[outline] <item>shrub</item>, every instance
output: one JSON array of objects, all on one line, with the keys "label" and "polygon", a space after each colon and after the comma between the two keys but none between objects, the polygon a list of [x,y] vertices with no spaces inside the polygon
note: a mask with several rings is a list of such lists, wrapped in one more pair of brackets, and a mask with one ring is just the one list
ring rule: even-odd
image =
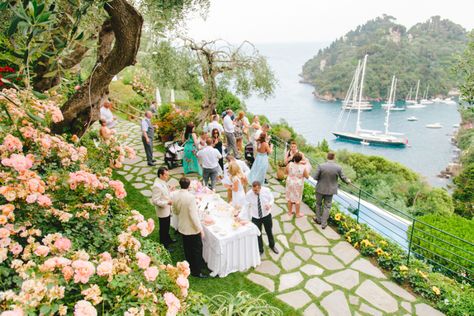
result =
[{"label": "shrub", "polygon": [[245,110],[245,107],[238,97],[237,97],[225,88],[224,87],[220,87],[218,88],[217,99],[218,99],[216,107],[216,111],[219,115],[224,111],[227,109],[231,109],[236,113],[241,110]]},{"label": "shrub", "polygon": [[156,127],[156,134],[162,141],[166,141],[178,138],[184,131],[186,125],[193,120],[196,116],[195,112],[189,109],[187,110],[183,110],[179,108],[175,108],[170,105],[164,105],[159,108],[157,117],[153,119],[153,123]]},{"label": "shrub", "polygon": [[95,144],[95,134],[81,139],[73,135],[53,135],[47,127],[52,122],[62,121],[62,114],[53,99],[40,101],[25,92],[2,90],[6,97],[0,97],[0,109],[5,113],[0,121],[0,178],[0,285],[4,291],[0,293],[0,310],[25,315],[81,314],[80,310],[93,314],[103,310],[112,315],[161,314],[175,315],[179,313],[188,314],[200,305],[199,295],[188,292],[188,282],[189,268],[187,263],[178,263],[176,267],[169,264],[169,254],[157,243],[146,238],[154,228],[154,220],[144,218],[138,211],[129,209],[123,200],[126,195],[123,184],[111,178],[112,168],[120,168],[125,156],[134,156],[133,150],[122,145],[114,137],[106,143]]},{"label": "shrub", "polygon": [[[474,220],[469,220],[457,215],[449,216],[430,214],[418,218],[419,222],[415,224],[414,234],[412,239],[415,246],[414,251],[426,258],[439,263],[435,268],[440,271],[444,271],[450,274],[450,270],[470,277],[474,276],[468,272],[474,270],[474,247],[453,237],[438,231],[439,229],[449,233],[469,242],[474,243]],[[430,225],[437,228],[435,229],[427,225]],[[461,268],[466,267],[468,270]]]},{"label": "shrub", "polygon": [[209,299],[209,310],[212,315],[238,316],[243,315],[266,316],[278,316],[283,315],[282,311],[275,307],[270,305],[261,297],[252,297],[248,292],[239,292],[234,296],[228,293],[223,293],[219,295],[216,295]]}]

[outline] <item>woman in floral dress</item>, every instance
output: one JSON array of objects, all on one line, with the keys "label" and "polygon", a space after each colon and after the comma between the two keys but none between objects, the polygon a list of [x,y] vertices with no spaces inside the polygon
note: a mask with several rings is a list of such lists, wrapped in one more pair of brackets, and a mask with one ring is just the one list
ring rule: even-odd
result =
[{"label": "woman in floral dress", "polygon": [[301,153],[298,152],[293,155],[293,161],[287,165],[287,173],[288,175],[286,181],[286,197],[288,205],[288,215],[292,216],[293,212],[293,205],[295,205],[296,217],[301,217],[304,215],[300,214],[300,207],[304,185],[304,179],[309,177],[309,173],[306,167],[303,163],[303,157]]},{"label": "woman in floral dress", "polygon": [[198,141],[196,134],[194,132],[194,124],[191,122],[187,124],[183,139],[184,143],[184,151],[183,164],[184,174],[193,173],[193,172],[197,173],[202,177],[202,169],[199,164],[198,159],[196,155],[197,149],[196,145]]}]

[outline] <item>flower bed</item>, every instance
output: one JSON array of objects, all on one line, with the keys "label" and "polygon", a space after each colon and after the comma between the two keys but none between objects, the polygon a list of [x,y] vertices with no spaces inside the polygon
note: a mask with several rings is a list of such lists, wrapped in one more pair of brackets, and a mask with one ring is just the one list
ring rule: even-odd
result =
[{"label": "flower bed", "polygon": [[[337,205],[333,204],[329,220],[329,224],[337,229],[337,231],[363,255],[373,258],[381,267],[390,273],[392,278],[398,283],[410,287],[416,293],[429,300],[438,309],[449,315],[471,315],[474,310],[474,290],[470,284],[458,282],[432,270],[432,267],[421,261],[414,258],[410,258],[410,263],[407,267],[407,254],[396,244],[386,240],[372,230],[366,224],[358,224],[355,219],[339,211]],[[306,183],[303,195],[303,200],[306,204],[314,209],[315,203],[315,197],[314,188]]]},{"label": "flower bed", "polygon": [[39,101],[26,92],[3,90],[0,101],[0,176],[0,287],[5,290],[0,293],[0,311],[2,316],[15,315],[64,315],[72,313],[76,316],[104,314],[113,315],[159,315],[194,314],[202,307],[200,295],[188,292],[189,265],[184,262],[171,266],[168,252],[157,243],[146,238],[155,229],[153,220],[144,218],[138,211],[129,209],[123,199],[126,195],[122,182],[111,179],[112,168],[119,168],[125,156],[133,156],[133,150],[121,145],[115,137],[107,143],[95,143],[93,134],[80,139],[75,136],[51,134],[48,124],[62,120],[62,113],[53,100]]}]

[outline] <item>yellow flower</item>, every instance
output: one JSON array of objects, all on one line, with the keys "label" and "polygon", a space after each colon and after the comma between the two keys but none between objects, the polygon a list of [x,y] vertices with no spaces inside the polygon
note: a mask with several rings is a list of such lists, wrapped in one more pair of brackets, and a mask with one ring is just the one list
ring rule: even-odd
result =
[{"label": "yellow flower", "polygon": [[350,236],[346,236],[346,239],[350,244],[351,242],[352,241]]},{"label": "yellow flower", "polygon": [[361,228],[361,227],[358,223],[356,226],[357,231],[358,230],[362,229]]},{"label": "yellow flower", "polygon": [[418,270],[416,270],[418,274],[424,278],[425,279],[429,278],[428,277],[428,275],[422,271]]},{"label": "yellow flower", "polygon": [[432,288],[433,292],[437,295],[440,295],[441,293],[440,289],[438,287],[434,286]]},{"label": "yellow flower", "polygon": [[401,265],[399,268],[400,271],[403,272],[408,271],[408,267],[404,265]]},{"label": "yellow flower", "polygon": [[334,218],[335,218],[336,221],[340,221],[341,219],[341,214],[339,213],[337,213]]},{"label": "yellow flower", "polygon": [[355,248],[358,248],[359,246],[359,242],[356,242],[354,245]]},{"label": "yellow flower", "polygon": [[367,239],[365,239],[361,241],[361,245],[362,245],[366,247],[371,247],[374,245]]},{"label": "yellow flower", "polygon": [[381,248],[377,248],[375,252],[376,252],[378,256],[382,255],[384,252]]},{"label": "yellow flower", "polygon": [[387,244],[388,243],[384,240],[380,241],[380,243],[382,246],[386,246]]}]

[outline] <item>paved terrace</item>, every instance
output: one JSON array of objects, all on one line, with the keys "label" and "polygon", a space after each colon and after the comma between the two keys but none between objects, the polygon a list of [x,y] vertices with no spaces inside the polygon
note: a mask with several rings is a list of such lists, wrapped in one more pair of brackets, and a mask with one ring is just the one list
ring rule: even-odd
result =
[{"label": "paved terrace", "polygon": [[[419,298],[388,279],[381,270],[364,257],[329,226],[324,230],[312,222],[311,217],[313,213],[306,204],[302,204],[302,211],[306,216],[297,219],[288,217],[286,209],[285,189],[274,177],[269,176],[269,186],[275,196],[275,204],[273,210],[273,231],[281,254],[276,255],[266,247],[260,267],[247,271],[246,277],[253,282],[265,288],[279,299],[299,311],[303,315],[313,316],[320,315],[382,315],[386,314],[434,316],[443,314],[425,303]],[[126,143],[137,151],[136,159],[126,161],[123,169],[119,173],[146,197],[151,197],[151,187],[156,176],[156,167],[147,166],[138,124],[120,120],[116,129],[118,133],[129,135]],[[170,171],[171,181],[177,184],[177,180],[184,174],[181,167]],[[155,156],[160,166],[163,162],[163,153],[155,151]],[[226,199],[226,189],[219,185],[216,191]]]}]

